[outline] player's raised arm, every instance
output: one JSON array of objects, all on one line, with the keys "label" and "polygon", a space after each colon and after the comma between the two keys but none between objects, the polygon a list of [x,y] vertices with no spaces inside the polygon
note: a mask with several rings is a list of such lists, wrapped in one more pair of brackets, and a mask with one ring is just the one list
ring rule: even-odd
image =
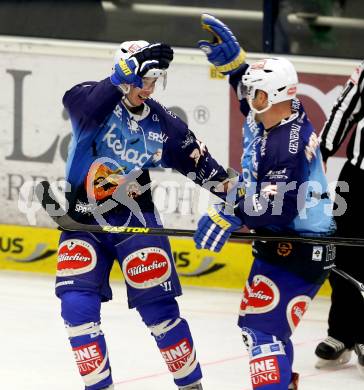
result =
[{"label": "player's raised arm", "polygon": [[[79,223],[91,222],[92,226],[117,224],[134,228],[161,227],[161,222],[153,203],[149,170],[160,166],[162,156],[177,151],[165,147],[167,137],[174,137],[162,126],[164,109],[151,96],[159,84],[166,85],[166,70],[173,58],[173,50],[166,44],[157,43],[151,44],[145,41],[128,41],[122,43],[115,54],[111,76],[100,82],[88,82],[80,84],[65,94],[64,103],[72,119],[73,134],[71,147],[67,162],[67,180],[72,187],[68,197],[69,213]],[[67,328],[70,343],[87,390],[114,389],[107,348],[100,317],[101,303],[112,298],[109,277],[112,264],[116,258],[124,274],[129,307],[137,310],[154,339],[172,375],[176,388],[183,390],[202,390],[202,374],[193,339],[187,321],[181,317],[176,297],[182,293],[168,238],[145,235],[116,237],[107,232],[102,237],[80,230],[63,232],[60,238],[56,287],[56,293],[62,302],[62,316]],[[92,349],[94,364],[87,365],[88,357]],[[183,351],[183,356],[171,356],[177,351]]]},{"label": "player's raised arm", "polygon": [[218,19],[208,14],[202,14],[201,19],[201,28],[211,34],[211,40],[198,40],[198,46],[206,55],[209,62],[215,67],[218,72],[229,76],[229,83],[233,88],[240,102],[240,108],[245,116],[249,110],[246,100],[242,98],[240,91],[241,87],[241,79],[249,65],[245,63],[246,53],[237,40],[237,39],[228,26]]},{"label": "player's raised arm", "polygon": [[[228,174],[224,168],[215,160],[208,150],[206,145],[196,138],[195,134],[188,128],[187,124],[183,121],[175,114],[156,102],[153,102],[153,106],[159,110],[160,123],[163,131],[166,136],[165,138],[164,149],[162,157],[162,165],[167,168],[172,168],[189,178],[199,185],[205,185],[209,190],[213,190],[217,183],[221,183],[228,179]],[[215,184],[208,188],[208,182],[214,182]]]},{"label": "player's raised arm", "polygon": [[240,68],[244,63],[246,55],[245,51],[241,48],[239,43],[234,35],[228,27],[221,21],[209,14],[202,14],[201,19],[201,24],[203,29],[211,33],[213,38],[212,40],[199,40],[198,45],[202,51],[204,51],[209,62],[213,64],[219,72],[228,75]]},{"label": "player's raised arm", "polygon": [[114,58],[114,65],[112,68],[111,75],[100,82],[90,81],[78,84],[66,92],[63,98],[63,103],[68,112],[75,127],[78,129],[84,125],[83,119],[87,118],[88,123],[92,118],[96,125],[101,124],[110,111],[114,107],[124,94],[128,93],[131,85],[135,87],[141,88],[143,83],[143,77],[149,73],[150,78],[154,76],[158,77],[161,73],[155,74],[157,70],[165,71],[173,59],[173,50],[169,45],[162,43],[157,43],[149,44],[145,41],[134,41],[141,44],[136,46],[135,52],[127,58],[124,58],[127,51],[125,43],[121,44]]},{"label": "player's raised arm", "polygon": [[[266,58],[251,64],[246,70],[239,58],[239,44],[231,38],[232,32],[222,23],[208,17],[210,29],[218,36],[212,43],[206,44],[209,61],[218,66],[227,65],[219,68],[232,79],[237,74],[237,86],[241,85],[241,99],[247,103],[248,115],[243,125],[244,141],[244,153],[242,161],[244,192],[235,208],[218,205],[209,210],[199,221],[195,237],[196,247],[219,251],[232,232],[244,225],[258,233],[268,230],[271,234],[286,233],[305,236],[310,233],[319,236],[331,235],[335,230],[332,215],[332,203],[327,193],[327,182],[323,172],[322,159],[316,134],[300,102],[296,97],[298,78],[293,64],[286,58]],[[253,387],[261,386],[265,389],[297,389],[298,374],[292,372],[293,350],[290,338],[300,318],[294,317],[292,307],[299,304],[306,309],[309,302],[315,295],[333,264],[335,257],[335,247],[307,244],[297,245],[292,241],[273,243],[257,239],[253,246],[253,262],[241,304],[238,324],[250,356],[250,370]],[[274,378],[260,368],[270,365]],[[227,50],[235,55],[224,56]]]}]

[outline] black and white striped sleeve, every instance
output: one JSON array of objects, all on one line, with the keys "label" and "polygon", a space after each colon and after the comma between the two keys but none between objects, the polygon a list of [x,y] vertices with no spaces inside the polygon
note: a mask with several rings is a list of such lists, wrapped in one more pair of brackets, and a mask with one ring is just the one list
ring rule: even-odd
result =
[{"label": "black and white striped sleeve", "polygon": [[363,94],[364,86],[364,60],[354,71],[348,80],[334,106],[329,117],[325,123],[320,135],[321,143],[320,147],[324,162],[337,151],[352,127],[354,123],[356,123],[364,117],[364,106],[362,101],[364,98]]}]

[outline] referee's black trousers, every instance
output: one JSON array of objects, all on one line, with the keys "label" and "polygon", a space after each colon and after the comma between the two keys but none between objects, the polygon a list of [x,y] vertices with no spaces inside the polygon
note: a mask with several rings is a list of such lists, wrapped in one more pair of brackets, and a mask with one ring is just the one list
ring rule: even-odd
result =
[{"label": "referee's black trousers", "polygon": [[[343,342],[347,348],[352,348],[355,343],[364,344],[364,322],[363,318],[364,308],[364,300],[359,291],[342,277],[332,272],[329,279],[332,288],[331,303],[328,324],[329,324],[328,335]],[[339,176],[339,181],[346,181],[349,185],[349,192],[339,194],[346,199],[347,207],[346,212],[341,216],[335,217],[338,229],[337,236],[355,236],[364,238],[364,170],[354,167],[351,163],[346,162]],[[364,283],[364,247],[353,247],[337,246],[336,266],[360,281]],[[338,203],[338,196],[335,201]]]}]

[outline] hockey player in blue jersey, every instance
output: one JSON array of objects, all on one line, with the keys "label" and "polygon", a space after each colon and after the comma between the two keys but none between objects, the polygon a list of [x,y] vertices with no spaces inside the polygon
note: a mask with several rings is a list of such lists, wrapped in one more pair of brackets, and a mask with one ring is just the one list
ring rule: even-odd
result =
[{"label": "hockey player in blue jersey", "polygon": [[[216,251],[220,250],[232,232],[245,226],[259,234],[276,232],[294,235],[312,235],[323,236],[332,234],[335,228],[331,215],[332,203],[327,192],[327,184],[323,171],[323,166],[316,134],[296,94],[298,80],[296,72],[291,62],[283,58],[266,58],[249,65],[245,63],[244,52],[228,27],[212,16],[204,14],[202,18],[202,27],[213,34],[214,41],[200,41],[199,46],[207,55],[208,60],[222,73],[227,74],[240,102],[241,111],[246,117],[243,127],[243,149],[242,170],[237,192],[233,195],[234,207],[224,204],[212,206],[199,222],[195,237],[197,248],[205,248]],[[298,375],[292,373],[293,347],[290,338],[312,299],[319,289],[333,264],[336,249],[331,245],[315,245],[291,242],[286,242],[271,242],[255,241],[253,245],[254,261],[244,290],[238,323],[242,331],[244,342],[249,352],[251,381],[254,389],[265,390],[297,389]]]},{"label": "hockey player in blue jersey", "polygon": [[[111,77],[98,82],[86,82],[75,86],[64,94],[63,103],[71,118],[73,134],[67,164],[67,179],[72,189],[67,195],[70,214],[79,222],[95,224],[99,222],[115,225],[161,227],[151,196],[149,169],[160,167],[170,167],[193,179],[200,186],[210,180],[221,183],[227,179],[227,173],[212,157],[206,148],[176,115],[151,98],[155,86],[159,81],[165,85],[167,68],[173,57],[173,51],[168,45],[143,41],[131,41],[122,43],[117,52]],[[202,376],[193,341],[187,322],[181,317],[175,297],[181,294],[181,288],[176,271],[168,239],[164,237],[103,234],[93,234],[86,232],[63,232],[59,244],[56,287],[56,294],[61,300],[63,317],[77,365],[87,390],[112,389],[113,385],[110,364],[105,338],[100,325],[100,303],[111,299],[112,295],[109,283],[109,275],[114,259],[118,261],[125,277],[129,307],[136,309],[153,336],[178,388],[187,390],[202,389],[201,380]]]}]

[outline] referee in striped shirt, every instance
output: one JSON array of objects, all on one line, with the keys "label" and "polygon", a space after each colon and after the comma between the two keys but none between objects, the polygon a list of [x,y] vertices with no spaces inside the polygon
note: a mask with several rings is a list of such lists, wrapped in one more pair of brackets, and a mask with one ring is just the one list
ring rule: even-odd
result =
[{"label": "referee in striped shirt", "polygon": [[[343,216],[336,216],[337,236],[355,236],[364,237],[364,86],[364,60],[354,71],[335,104],[321,134],[321,151],[325,165],[330,156],[334,155],[349,134],[351,129],[355,126],[350,138],[346,153],[347,159],[340,173],[338,180],[347,182],[349,186],[349,192],[339,194],[346,199],[347,209]],[[364,313],[364,301],[358,290],[340,276],[332,272],[329,279],[332,288],[331,305],[328,321],[328,337],[318,345],[315,352],[319,359],[316,364],[317,368],[348,363],[353,348],[358,356],[358,364],[359,372],[364,375],[364,331],[363,320],[358,318],[358,313]],[[364,283],[364,248],[337,246],[336,265],[360,281]]]}]

